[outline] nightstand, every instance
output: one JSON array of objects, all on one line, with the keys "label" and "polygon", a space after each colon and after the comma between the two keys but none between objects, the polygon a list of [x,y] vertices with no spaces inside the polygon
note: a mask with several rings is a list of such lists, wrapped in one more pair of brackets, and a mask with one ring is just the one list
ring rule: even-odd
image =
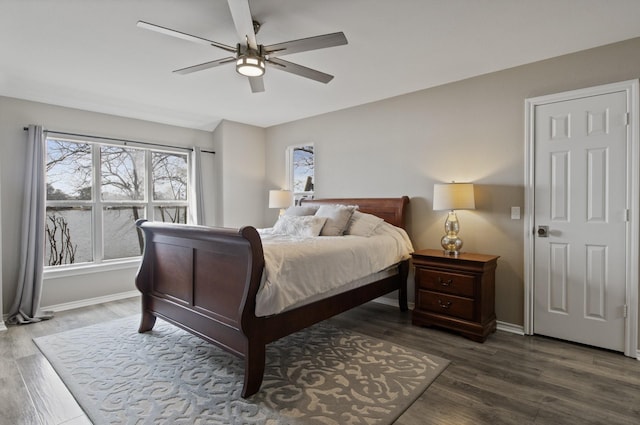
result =
[{"label": "nightstand", "polygon": [[499,256],[468,253],[461,253],[456,257],[447,255],[441,250],[424,249],[412,253],[415,270],[415,306],[412,318],[413,325],[428,326],[440,326],[457,332],[468,338],[478,342],[484,342],[488,335],[496,330],[495,299],[495,270]]}]

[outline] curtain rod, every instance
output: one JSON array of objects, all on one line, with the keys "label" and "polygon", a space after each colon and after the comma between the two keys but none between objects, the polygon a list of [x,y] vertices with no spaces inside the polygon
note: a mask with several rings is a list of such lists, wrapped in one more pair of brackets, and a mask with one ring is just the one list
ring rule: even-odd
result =
[{"label": "curtain rod", "polygon": [[[126,146],[127,142],[139,144],[144,145],[154,146],[175,148],[193,151],[193,148],[175,146],[156,143],[147,142],[118,138],[114,138],[99,136],[95,136],[83,134],[75,133],[63,132],[52,130],[46,130],[45,128],[44,132],[53,133],[61,135],[73,136],[80,137],[87,137],[95,139],[124,142]],[[215,154],[215,151],[203,150],[202,148],[201,151],[203,153]],[[24,132],[28,130],[28,127],[23,127]]]}]

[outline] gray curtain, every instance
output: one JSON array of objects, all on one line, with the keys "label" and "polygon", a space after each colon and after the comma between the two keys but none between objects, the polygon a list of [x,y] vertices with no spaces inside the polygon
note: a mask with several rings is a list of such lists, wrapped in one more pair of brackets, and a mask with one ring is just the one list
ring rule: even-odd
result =
[{"label": "gray curtain", "polygon": [[20,270],[16,297],[9,311],[8,324],[20,324],[36,322],[53,317],[50,312],[40,312],[40,301],[43,281],[44,253],[44,244],[45,200],[46,192],[44,164],[45,160],[45,139],[43,130],[41,126],[30,125],[28,129],[27,144],[27,155],[25,164],[23,210],[23,219],[21,231],[20,264]]},{"label": "gray curtain", "polygon": [[202,174],[201,149],[198,147],[194,147],[190,155],[189,161],[190,167],[190,192],[188,195],[189,205],[188,212],[189,210],[188,221],[189,224],[204,224],[203,186],[202,181]]}]

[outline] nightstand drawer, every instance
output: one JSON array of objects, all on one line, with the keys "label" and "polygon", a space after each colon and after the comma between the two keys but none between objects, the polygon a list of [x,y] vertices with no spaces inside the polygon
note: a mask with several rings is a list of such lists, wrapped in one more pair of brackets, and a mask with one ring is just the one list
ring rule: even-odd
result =
[{"label": "nightstand drawer", "polygon": [[418,301],[419,309],[461,318],[468,320],[473,320],[474,316],[474,300],[440,293],[423,290],[418,290]]},{"label": "nightstand drawer", "polygon": [[472,298],[474,297],[474,277],[467,275],[430,270],[420,268],[416,268],[416,282],[419,286],[419,288]]}]

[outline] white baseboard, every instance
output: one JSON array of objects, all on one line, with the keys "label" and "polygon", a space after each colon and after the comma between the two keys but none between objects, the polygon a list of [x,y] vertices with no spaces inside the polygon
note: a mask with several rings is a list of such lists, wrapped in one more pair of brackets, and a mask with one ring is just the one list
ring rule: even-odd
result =
[{"label": "white baseboard", "polygon": [[94,305],[133,297],[140,296],[140,292],[136,290],[104,296],[81,300],[65,303],[41,307],[41,311],[48,311],[59,312]]},{"label": "white baseboard", "polygon": [[0,320],[0,331],[6,331],[7,329],[7,328],[3,320]]},{"label": "white baseboard", "polygon": [[[497,321],[497,329],[503,331],[520,335],[525,335],[523,325],[518,325],[512,324],[507,322]],[[398,306],[398,301],[395,299],[384,297],[380,297],[372,301],[375,302],[396,307]],[[415,303],[411,302],[409,304],[409,309],[413,310],[415,306]]]},{"label": "white baseboard", "polygon": [[520,335],[525,335],[524,331],[524,327],[522,325],[518,325],[512,324],[507,322],[497,321],[497,329],[503,331]]}]

